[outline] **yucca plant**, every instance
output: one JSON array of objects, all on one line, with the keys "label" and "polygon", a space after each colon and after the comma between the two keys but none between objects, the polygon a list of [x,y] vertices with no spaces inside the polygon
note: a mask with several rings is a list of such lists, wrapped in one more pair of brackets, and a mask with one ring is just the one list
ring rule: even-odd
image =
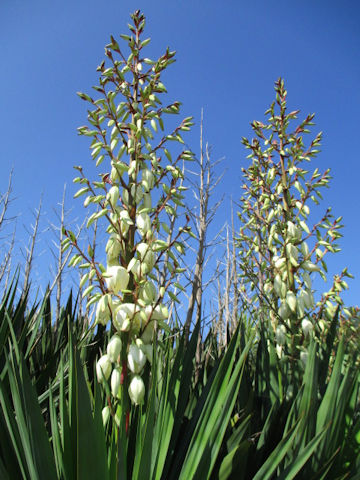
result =
[{"label": "yucca plant", "polygon": [[309,213],[311,205],[317,205],[322,197],[322,189],[329,186],[330,170],[325,170],[322,174],[317,167],[310,173],[311,164],[319,153],[322,133],[307,143],[307,137],[313,124],[314,114],[310,114],[303,120],[294,125],[299,115],[299,110],[288,111],[287,93],[283,79],[279,78],[275,84],[276,99],[265,113],[267,117],[265,122],[254,120],[251,125],[256,137],[251,140],[243,137],[243,143],[249,151],[250,165],[243,169],[244,183],[244,194],[241,198],[239,216],[241,224],[237,240],[239,260],[239,269],[249,307],[259,323],[270,317],[272,327],[276,335],[278,355],[287,355],[290,362],[307,355],[307,347],[314,329],[316,338],[321,339],[337,307],[340,306],[341,329],[350,324],[354,326],[358,321],[355,310],[346,308],[341,297],[343,290],[348,288],[345,277],[351,277],[346,267],[339,275],[335,275],[331,289],[321,295],[321,299],[315,304],[314,276],[318,273],[325,281],[327,269],[326,258],[329,253],[337,253],[340,249],[338,240],[341,236],[341,217],[334,218],[329,207],[318,222],[313,223]]},{"label": "yucca plant", "polygon": [[[192,124],[190,116],[168,133],[164,133],[164,116],[179,113],[180,101],[163,106],[159,96],[167,91],[161,79],[164,70],[174,61],[175,52],[168,50],[156,61],[146,58],[144,52],[151,39],[143,39],[146,17],[138,10],[131,17],[130,34],[121,36],[126,45],[124,50],[113,36],[105,50],[107,65],[104,60],[97,69],[100,73],[99,84],[95,88],[97,99],[80,92],[80,97],[91,105],[88,115],[89,126],[79,127],[79,133],[91,138],[91,155],[97,167],[107,165],[108,172],[100,174],[100,181],[90,181],[85,175],[82,167],[76,167],[80,174],[74,181],[82,186],[74,197],[86,196],[83,206],[96,209],[87,220],[88,229],[95,221],[109,236],[105,247],[106,266],[102,264],[91,244],[85,251],[80,246],[72,231],[65,229],[64,249],[71,247],[76,251],[69,264],[80,267],[83,273],[80,283],[81,288],[87,285],[82,296],[88,299],[87,306],[96,305],[96,323],[104,334],[104,327],[110,326],[111,338],[97,365],[97,378],[110,391],[106,408],[112,416],[120,415],[121,423],[127,433],[131,422],[130,403],[140,405],[144,402],[147,363],[153,361],[153,333],[168,328],[167,322],[169,315],[165,300],[178,301],[172,287],[183,288],[175,282],[180,271],[177,255],[184,253],[184,244],[180,241],[188,230],[188,217],[180,227],[173,219],[170,229],[169,217],[177,218],[177,207],[183,207],[182,162],[192,160],[194,155],[183,146],[182,132],[189,130]],[[169,142],[180,145],[180,149],[170,152]]]}]

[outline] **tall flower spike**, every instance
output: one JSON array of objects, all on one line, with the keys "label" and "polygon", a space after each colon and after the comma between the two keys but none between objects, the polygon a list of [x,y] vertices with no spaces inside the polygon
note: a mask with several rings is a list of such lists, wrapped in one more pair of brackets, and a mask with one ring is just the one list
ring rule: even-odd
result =
[{"label": "tall flower spike", "polygon": [[[139,404],[143,401],[145,390],[144,383],[141,378],[146,362],[152,360],[152,340],[155,333],[155,326],[160,329],[169,314],[165,305],[167,289],[180,272],[176,249],[183,254],[180,238],[186,230],[182,227],[170,233],[166,223],[169,212],[176,219],[183,199],[180,188],[182,161],[193,161],[193,154],[183,148],[182,132],[189,130],[192,123],[191,117],[185,118],[172,131],[164,132],[164,117],[169,114],[179,113],[179,101],[162,107],[161,94],[167,91],[161,79],[163,70],[173,62],[174,52],[169,50],[156,61],[146,59],[144,49],[150,40],[142,40],[145,18],[138,10],[132,15],[133,23],[130,27],[130,36],[122,36],[130,53],[124,51],[113,37],[106,48],[107,66],[104,61],[99,67],[100,77],[99,85],[94,87],[99,98],[80,93],[80,97],[89,103],[88,118],[90,126],[80,127],[79,132],[91,139],[91,155],[97,166],[108,164],[110,171],[100,174],[101,181],[91,182],[83,175],[77,179],[83,186],[75,196],[87,194],[85,205],[96,210],[88,217],[87,228],[97,221],[97,229],[106,224],[105,230],[109,237],[106,243],[106,267],[96,260],[93,246],[88,246],[88,255],[83,255],[84,262],[80,267],[90,269],[83,277],[82,285],[89,281],[88,294],[88,307],[96,303],[96,321],[105,327],[112,318],[112,326],[117,332],[111,337],[106,353],[97,364],[98,381],[108,380],[112,370],[111,380],[112,400],[116,404],[118,400],[118,384],[126,404],[132,403]],[[158,289],[156,268],[166,259],[166,282]],[[171,236],[168,242],[158,239],[164,234]],[[176,153],[171,154],[167,148],[170,142]],[[76,238],[73,234],[67,241],[72,244]],[[74,256],[73,262],[79,263],[81,257]]]}]

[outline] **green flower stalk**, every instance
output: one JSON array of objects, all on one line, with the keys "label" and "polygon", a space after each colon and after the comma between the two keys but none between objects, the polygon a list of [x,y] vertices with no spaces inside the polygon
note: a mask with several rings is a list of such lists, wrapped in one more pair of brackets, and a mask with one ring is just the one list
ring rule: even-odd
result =
[{"label": "green flower stalk", "polygon": [[[99,85],[94,87],[97,98],[79,92],[80,97],[91,105],[87,115],[90,126],[79,127],[79,133],[91,139],[91,155],[97,167],[108,164],[108,172],[100,174],[100,180],[91,182],[85,175],[81,166],[76,168],[81,174],[74,181],[82,186],[75,196],[87,195],[84,204],[87,208],[96,207],[87,220],[88,229],[96,221],[108,235],[105,248],[106,266],[95,259],[94,249],[89,245],[86,254],[79,246],[73,233],[65,230],[65,246],[73,245],[77,252],[70,263],[83,269],[82,285],[89,284],[83,295],[88,297],[88,306],[95,304],[97,324],[110,328],[113,334],[107,348],[107,354],[102,356],[97,363],[97,378],[101,382],[110,380],[112,398],[108,399],[114,406],[121,400],[123,412],[129,412],[129,401],[138,406],[144,401],[145,389],[142,377],[146,363],[152,360],[154,335],[158,328],[164,327],[169,315],[164,300],[173,280],[180,272],[175,251],[185,251],[180,237],[190,228],[183,225],[169,237],[168,217],[175,215],[178,206],[183,207],[182,163],[193,159],[193,153],[183,147],[182,132],[189,130],[192,123],[191,117],[185,118],[171,133],[164,133],[164,117],[168,114],[179,114],[180,102],[175,102],[163,106],[159,96],[167,91],[161,80],[162,73],[174,60],[175,52],[168,50],[155,62],[144,55],[144,49],[151,40],[142,38],[145,22],[144,16],[138,11],[132,15],[133,24],[129,26],[131,35],[121,35],[130,53],[125,54],[113,36],[104,51],[109,65],[103,61],[98,68],[100,74]],[[159,266],[166,260],[167,279],[160,283]],[[170,141],[174,146],[175,154],[171,153],[168,147]]]}]

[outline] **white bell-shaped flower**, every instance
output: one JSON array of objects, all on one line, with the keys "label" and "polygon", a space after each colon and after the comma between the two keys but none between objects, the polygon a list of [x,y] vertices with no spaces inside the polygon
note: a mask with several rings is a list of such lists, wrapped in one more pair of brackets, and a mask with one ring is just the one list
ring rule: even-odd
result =
[{"label": "white bell-shaped flower", "polygon": [[142,183],[145,192],[148,192],[153,188],[154,184],[154,174],[149,170],[148,169],[144,169],[143,171],[142,169]]},{"label": "white bell-shaped flower", "polygon": [[312,322],[305,318],[305,319],[302,320],[301,325],[303,332],[305,337],[309,337],[313,330],[313,326]]},{"label": "white bell-shaped flower", "polygon": [[143,272],[145,274],[150,272],[154,266],[156,261],[155,255],[150,246],[146,243],[142,242],[137,245],[136,249],[138,256],[139,259],[142,265],[142,274]]},{"label": "white bell-shaped flower", "polygon": [[300,241],[301,239],[301,231],[293,222],[289,221],[287,223],[287,237],[292,241]]},{"label": "white bell-shaped flower", "polygon": [[116,398],[119,398],[120,391],[121,377],[121,368],[117,367],[113,369],[111,376],[111,391],[112,395]]},{"label": "white bell-shaped flower", "polygon": [[279,325],[276,330],[276,341],[278,345],[284,345],[286,341],[286,327],[283,325]]},{"label": "white bell-shaped flower", "polygon": [[130,383],[128,390],[129,396],[132,402],[136,405],[142,404],[144,399],[145,393],[145,387],[144,383],[142,379],[139,375],[134,375]]},{"label": "white bell-shaped flower", "polygon": [[153,312],[152,317],[155,320],[160,320],[160,321],[168,319],[169,313],[167,308],[166,305],[162,304],[160,304],[156,306]]},{"label": "white bell-shaped flower", "polygon": [[284,320],[288,319],[290,315],[290,310],[287,304],[285,302],[281,304],[279,308],[279,313],[280,317]]},{"label": "white bell-shaped flower", "polygon": [[169,315],[169,313],[167,307],[163,304],[159,304],[154,308],[150,305],[146,306],[144,310],[146,317],[146,321],[153,320],[157,320],[162,321],[167,319]]},{"label": "white bell-shaped flower", "polygon": [[110,408],[108,405],[102,409],[102,416],[103,426],[105,427],[110,417]]},{"label": "white bell-shaped flower", "polygon": [[116,310],[113,319],[113,324],[117,331],[128,331],[130,330],[132,318],[135,316],[136,305],[131,303],[126,303],[120,305]]},{"label": "white bell-shaped flower", "polygon": [[135,276],[138,280],[141,279],[142,276],[141,263],[140,261],[134,258],[131,265],[131,271]]},{"label": "white bell-shaped flower", "polygon": [[106,326],[111,317],[113,310],[113,304],[112,299],[110,294],[104,294],[100,299],[97,306],[95,319],[96,317],[96,323],[101,325]]},{"label": "white bell-shaped flower", "polygon": [[121,232],[123,236],[126,236],[130,226],[133,225],[133,222],[130,217],[129,212],[125,209],[120,211],[119,216],[120,222],[120,226]]},{"label": "white bell-shaped flower", "polygon": [[151,344],[154,334],[154,328],[155,326],[154,321],[150,321],[146,326],[141,336],[141,340],[142,340],[144,344]]},{"label": "white bell-shaped flower", "polygon": [[155,300],[157,295],[157,291],[155,286],[153,282],[149,281],[146,281],[141,287],[140,289],[139,296],[142,301],[147,305],[152,304]]},{"label": "white bell-shaped flower", "polygon": [[116,294],[123,290],[127,288],[129,280],[129,274],[125,268],[120,266],[112,266],[107,269],[105,273],[106,281],[108,289]]},{"label": "white bell-shaped flower", "polygon": [[130,370],[134,373],[140,373],[144,366],[146,362],[146,356],[144,353],[137,344],[132,344],[129,349],[128,358],[128,365]]},{"label": "white bell-shaped flower", "polygon": [[100,384],[101,382],[107,381],[110,376],[112,368],[111,362],[108,356],[109,355],[103,355],[98,361],[96,365],[96,368],[97,378]]},{"label": "white bell-shaped flower", "polygon": [[274,256],[273,259],[274,265],[276,269],[281,270],[285,268],[286,264],[286,259],[284,257],[280,257]]},{"label": "white bell-shaped flower", "polygon": [[109,203],[114,207],[115,207],[117,202],[119,198],[119,188],[116,186],[112,186],[107,194],[106,198]]},{"label": "white bell-shaped flower", "polygon": [[141,186],[142,185],[132,185],[131,190],[131,194],[137,204],[139,204],[141,201],[143,197],[143,190]]},{"label": "white bell-shaped flower", "polygon": [[290,291],[288,291],[286,295],[286,302],[292,312],[295,313],[296,311],[297,301],[294,292]]},{"label": "white bell-shaped flower", "polygon": [[148,214],[144,213],[141,213],[136,216],[136,224],[138,229],[142,236],[146,236],[147,232],[151,230],[151,220]]},{"label": "white bell-shaped flower", "polygon": [[308,359],[308,352],[306,351],[301,351],[300,354],[300,359],[302,363],[303,363],[305,367]]},{"label": "white bell-shaped flower", "polygon": [[119,235],[112,233],[114,234],[111,234],[105,248],[106,253],[110,258],[114,258],[119,256],[121,251],[121,240]]},{"label": "white bell-shaped flower", "polygon": [[107,354],[111,362],[115,363],[117,362],[122,349],[122,343],[121,339],[119,335],[115,334],[116,335],[113,335],[108,344],[107,349]]}]

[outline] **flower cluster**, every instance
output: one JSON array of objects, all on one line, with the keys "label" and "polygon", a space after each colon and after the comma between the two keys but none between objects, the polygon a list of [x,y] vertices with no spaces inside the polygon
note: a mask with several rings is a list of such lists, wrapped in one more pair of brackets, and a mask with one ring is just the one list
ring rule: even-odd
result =
[{"label": "flower cluster", "polygon": [[[310,225],[310,203],[318,204],[318,198],[322,198],[321,189],[328,186],[331,177],[328,170],[321,174],[317,168],[310,174],[307,164],[318,154],[321,141],[321,132],[307,146],[305,136],[313,122],[314,115],[309,115],[291,131],[289,127],[297,118],[299,111],[287,111],[287,94],[283,80],[279,79],[275,84],[276,99],[265,113],[267,117],[266,123],[254,120],[252,127],[256,136],[251,141],[243,137],[243,143],[250,152],[248,156],[251,160],[250,166],[243,171],[245,181],[243,185],[244,193],[240,200],[241,210],[238,215],[242,223],[237,239],[239,262],[246,307],[264,323],[270,318],[276,341],[278,354],[282,356],[285,351],[294,359],[306,358],[306,349],[312,334],[319,340],[328,320],[334,315],[334,309],[342,303],[340,292],[348,287],[343,278],[349,275],[345,268],[340,276],[335,276],[333,288],[322,296],[321,300],[315,305],[312,277],[316,271],[325,281],[327,269],[325,258],[328,252],[336,253],[340,250],[337,241],[341,234],[341,217],[334,218],[329,207],[319,222]],[[342,313],[349,317],[350,313],[343,308]]]},{"label": "flower cluster", "polygon": [[[114,398],[120,398],[121,371],[124,367],[121,355],[123,340],[127,343],[126,367],[131,373],[131,379],[128,389],[130,399],[136,405],[141,404],[144,398],[145,389],[141,374],[147,361],[152,362],[152,346],[155,324],[168,319],[168,310],[166,306],[159,302],[160,298],[154,283],[149,277],[156,262],[156,257],[149,243],[141,242],[135,248],[135,255],[129,263],[127,269],[114,263],[119,261],[121,250],[119,251],[117,259],[108,253],[108,267],[104,275],[109,293],[102,296],[97,304],[96,315],[96,322],[105,326],[112,320],[112,324],[117,333],[111,339],[107,348],[107,353],[100,358],[97,364],[97,376],[99,382],[107,381],[111,374],[111,392]],[[129,283],[130,276],[132,276],[134,286],[131,292],[127,290]],[[144,234],[151,239],[151,230],[149,228]],[[134,302],[125,302],[126,295],[131,298]],[[114,241],[111,235],[109,241]]]}]

